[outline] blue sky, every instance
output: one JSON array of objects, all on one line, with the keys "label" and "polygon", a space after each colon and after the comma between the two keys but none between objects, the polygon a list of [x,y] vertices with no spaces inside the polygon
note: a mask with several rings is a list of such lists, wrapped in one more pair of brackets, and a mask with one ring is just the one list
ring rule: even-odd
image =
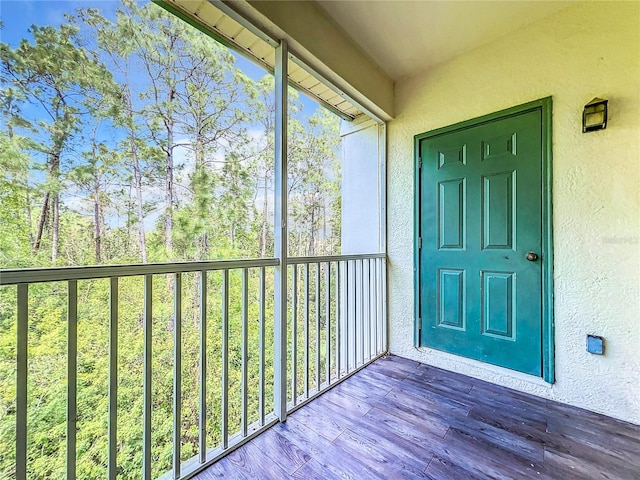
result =
[{"label": "blue sky", "polygon": [[[3,27],[0,31],[0,40],[15,48],[23,38],[32,39],[28,29],[33,25],[43,26],[45,25],[58,26],[66,22],[65,14],[74,12],[79,8],[96,8],[100,10],[102,15],[110,19],[115,19],[115,11],[121,4],[119,0],[86,1],[66,0],[0,0],[0,18],[3,23]],[[236,64],[246,74],[255,80],[262,78],[267,71],[240,55],[234,53]],[[301,93],[299,99],[303,105],[303,116],[311,116],[319,107],[318,103]],[[33,104],[29,107],[24,106],[23,113],[36,118],[42,114],[39,106]],[[73,208],[82,210],[80,205],[81,195],[74,200],[74,193],[70,192],[69,196],[65,199],[65,203]],[[186,150],[179,148],[176,152],[178,164],[187,165]],[[44,173],[35,169],[32,173],[34,180],[42,181]],[[114,132],[107,130],[105,136],[111,141],[115,141]],[[152,228],[155,215],[150,215],[148,228]],[[71,162],[82,161],[79,156]],[[139,4],[144,4],[149,2],[142,0]],[[112,222],[118,223],[118,219],[112,219]]]},{"label": "blue sky", "polygon": [[[80,8],[99,8],[105,17],[113,19],[117,8],[121,4],[119,0],[84,1],[70,0],[0,0],[0,18],[4,25],[0,32],[0,40],[13,46],[17,45],[21,39],[30,37],[28,30],[31,25],[49,25],[58,26],[65,22],[65,13],[71,13]],[[238,66],[250,77],[256,80],[260,79],[266,73],[263,68],[234,52]],[[301,93],[300,98],[303,104],[305,113],[310,116],[318,107],[318,103]],[[139,4],[146,4],[148,1],[140,1]]]},{"label": "blue sky", "polygon": [[32,24],[41,25],[51,25],[58,26],[65,21],[64,14],[72,12],[79,8],[100,8],[106,16],[113,17],[115,10],[120,2],[108,0],[96,1],[86,1],[64,0],[60,1],[48,0],[0,0],[0,16],[4,24],[2,31],[2,41],[14,46],[23,38],[27,36],[27,30]]}]

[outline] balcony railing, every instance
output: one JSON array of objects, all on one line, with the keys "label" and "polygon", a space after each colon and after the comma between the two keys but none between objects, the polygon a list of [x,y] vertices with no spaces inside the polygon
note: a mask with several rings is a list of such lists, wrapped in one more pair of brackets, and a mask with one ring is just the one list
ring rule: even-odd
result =
[{"label": "balcony railing", "polygon": [[[30,330],[32,295],[51,297],[63,298],[67,310],[60,315],[66,326],[66,477],[79,476],[82,459],[78,459],[77,442],[79,404],[78,355],[86,354],[77,348],[88,343],[84,335],[94,335],[91,329],[77,327],[82,324],[101,323],[82,304],[87,292],[102,282],[107,295],[102,313],[108,338],[108,377],[104,394],[109,399],[105,413],[108,427],[104,471],[110,479],[123,474],[118,463],[123,457],[118,429],[118,415],[136,408],[131,399],[120,398],[118,390],[125,373],[128,379],[138,371],[142,383],[141,394],[139,462],[143,478],[186,479],[277,422],[273,400],[279,389],[275,384],[274,363],[276,345],[274,338],[274,271],[280,262],[273,258],[247,260],[10,270],[0,271],[0,285],[5,289],[15,288],[16,298],[13,311],[2,316],[16,319],[15,403],[15,479],[30,478],[30,409],[40,408],[37,402],[28,400],[29,376],[38,374],[30,369]],[[386,352],[385,277],[385,254],[288,258],[287,352],[287,410],[291,412]],[[173,417],[170,460],[157,451],[154,418],[165,408]],[[131,358],[120,343],[124,328],[140,329],[140,356]],[[160,404],[156,386],[167,382],[171,379],[170,406]],[[164,337],[174,349],[170,354],[153,347]],[[198,439],[184,452],[185,435]],[[142,298],[141,305],[133,306],[131,299],[135,292]],[[153,363],[158,359],[171,359],[172,365]],[[184,411],[196,410],[188,422]],[[193,353],[182,350],[193,343]]]},{"label": "balcony railing", "polygon": [[288,258],[290,292],[288,317],[290,321],[288,338],[292,339],[289,346],[290,369],[289,376],[291,384],[288,393],[288,412],[292,411],[336,383],[344,376],[366,365],[386,351],[386,322],[384,312],[385,293],[384,254],[378,255],[353,255],[325,257]]}]

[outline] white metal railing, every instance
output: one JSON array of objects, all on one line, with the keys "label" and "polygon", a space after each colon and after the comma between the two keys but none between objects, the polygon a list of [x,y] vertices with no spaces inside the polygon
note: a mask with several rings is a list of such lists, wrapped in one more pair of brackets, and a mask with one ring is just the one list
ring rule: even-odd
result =
[{"label": "white metal railing", "polygon": [[[275,303],[274,272],[279,263],[275,258],[245,260],[10,270],[0,271],[0,287],[16,289],[15,317],[16,323],[16,393],[15,414],[16,428],[15,479],[28,478],[28,435],[29,307],[30,287],[35,284],[66,284],[67,361],[66,411],[66,477],[76,478],[77,467],[76,424],[78,413],[78,283],[100,279],[109,283],[108,321],[109,347],[107,476],[112,479],[118,475],[118,391],[120,360],[119,331],[121,283],[128,277],[140,277],[142,281],[142,385],[142,478],[152,478],[153,351],[155,307],[154,300],[154,283],[163,285],[172,295],[171,315],[173,319],[172,468],[169,472],[153,472],[163,478],[186,479],[278,421],[273,408],[278,396],[274,360],[278,344],[273,340]],[[281,358],[287,358],[287,411],[291,412],[382,354],[386,351],[385,254],[287,258],[288,305],[284,306],[288,315],[287,350]],[[198,319],[198,432],[197,455],[182,462],[183,350],[183,320],[184,274],[197,293]],[[232,373],[240,378],[239,423],[230,412],[229,382]],[[230,341],[237,341],[230,333],[230,322],[240,330],[240,365],[230,365]],[[220,401],[218,412],[207,402],[212,389],[219,389]],[[257,315],[258,328],[249,328],[249,302]],[[257,371],[258,385],[249,385],[250,360]],[[209,427],[220,432],[217,441],[210,445]],[[216,351],[208,344],[212,336],[220,340],[220,351]],[[220,308],[213,313],[209,301],[214,295]],[[207,371],[213,357],[217,362],[213,372]],[[211,374],[216,378],[215,385],[210,385]]]},{"label": "white metal railing", "polygon": [[288,412],[294,410],[386,352],[385,275],[385,254],[353,255],[288,258],[290,288],[288,316],[289,322],[289,367]]}]

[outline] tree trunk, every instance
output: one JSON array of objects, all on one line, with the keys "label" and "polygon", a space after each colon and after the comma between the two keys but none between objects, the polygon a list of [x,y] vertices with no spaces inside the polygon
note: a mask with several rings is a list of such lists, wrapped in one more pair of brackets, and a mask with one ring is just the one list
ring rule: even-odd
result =
[{"label": "tree trunk", "polygon": [[307,255],[310,256],[314,256],[315,233],[315,207],[311,207],[310,230],[310,235]]},{"label": "tree trunk", "polygon": [[[34,246],[34,250],[38,251],[40,249],[44,228],[48,219],[49,211],[49,205],[52,196],[52,192],[47,189],[43,202]],[[53,152],[48,155],[48,167],[47,180],[55,179],[56,184],[59,178],[59,172],[60,158],[63,142],[58,142],[58,144]],[[59,193],[53,193],[53,225],[54,236],[52,248],[52,260],[56,260],[57,256],[59,233]]]},{"label": "tree trunk", "polygon": [[59,239],[60,217],[60,198],[59,193],[55,193],[53,197],[53,219],[52,242],[52,253],[51,258],[53,263],[58,259],[59,244]]},{"label": "tree trunk", "polygon": [[263,217],[261,237],[261,245],[260,249],[262,258],[266,257],[267,228],[268,230],[268,197],[267,199],[268,191],[268,178],[267,169],[265,169],[263,190],[264,194],[263,201]]},{"label": "tree trunk", "polygon": [[[204,217],[204,225],[200,225],[196,226],[194,242],[195,246],[194,260],[199,261],[208,257],[207,230],[209,224],[207,216],[210,206],[208,201],[204,207],[204,212],[200,208],[201,204],[200,197],[203,193],[200,189],[209,190],[210,184],[201,184],[201,178],[206,170],[205,159],[205,149],[204,144],[205,138],[202,134],[203,128],[201,116],[197,116],[195,120],[195,131],[197,135],[194,147],[195,159],[195,164],[193,188],[193,201],[196,206],[196,214],[198,218],[198,223],[202,222]],[[200,232],[197,228],[201,228]]]},{"label": "tree trunk", "polygon": [[167,132],[167,139],[166,178],[165,207],[165,245],[167,254],[171,254],[173,247],[172,237],[173,221],[174,191],[174,167],[173,144],[173,123],[170,118],[166,124]]},{"label": "tree trunk", "polygon": [[327,223],[326,218],[327,214],[326,209],[326,200],[323,199],[323,204],[322,208],[323,212],[322,243],[323,246],[322,253],[326,255],[331,253],[331,250],[327,251],[327,246],[329,242],[327,240]]},{"label": "tree trunk", "polygon": [[166,180],[167,184],[165,202],[166,206],[165,225],[165,246],[168,254],[172,251],[173,245],[172,239],[173,217],[174,190],[173,179],[173,157],[171,153],[167,157]]},{"label": "tree trunk", "polygon": [[206,232],[204,232],[201,237],[201,254],[199,260],[202,259],[207,259],[208,257],[208,236]]},{"label": "tree trunk", "polygon": [[95,253],[95,259],[97,264],[102,264],[102,241],[101,218],[101,204],[98,180],[94,177],[94,193],[93,197],[94,203],[94,231]]},{"label": "tree trunk", "polygon": [[33,245],[33,248],[36,252],[39,251],[41,245],[41,241],[43,234],[44,228],[47,221],[49,211],[49,207],[50,193],[46,192],[44,197],[40,215],[39,218],[35,241]]},{"label": "tree trunk", "polygon": [[142,263],[147,263],[147,254],[146,239],[144,227],[144,215],[142,185],[142,173],[137,149],[134,117],[134,113],[131,88],[129,76],[129,64],[124,68],[125,78],[125,84],[128,113],[127,124],[129,136],[130,150],[133,167],[136,196],[136,209],[138,232],[138,240]]},{"label": "tree trunk", "polygon": [[52,230],[52,252],[51,257],[52,261],[56,260],[58,255],[59,239],[59,231],[60,211],[58,187],[60,158],[63,142],[60,142],[55,151],[49,156],[48,180],[55,179],[56,183],[56,192],[47,191],[43,203],[36,240],[35,251],[40,248],[44,227],[48,218],[49,203],[51,200],[52,206],[53,221]]},{"label": "tree trunk", "polygon": [[200,273],[196,272],[193,276],[193,311],[192,320],[194,329],[197,329],[199,325],[200,298]]},{"label": "tree trunk", "polygon": [[142,178],[139,160],[137,154],[137,150],[135,146],[134,139],[132,138],[132,152],[134,174],[134,178],[136,194],[136,207],[138,230],[138,236],[142,262],[147,264],[147,257],[146,240],[144,226],[144,215],[142,189]]},{"label": "tree trunk", "polygon": [[147,263],[147,254],[146,239],[144,227],[144,216],[142,184],[142,174],[133,131],[130,132],[131,152],[133,162],[134,178],[136,194],[136,207],[138,230],[138,237],[142,263]]},{"label": "tree trunk", "polygon": [[29,181],[28,178],[28,173],[25,182],[25,196],[26,206],[27,220],[29,235],[29,243],[33,249],[34,243],[33,228],[32,213],[31,202]]}]

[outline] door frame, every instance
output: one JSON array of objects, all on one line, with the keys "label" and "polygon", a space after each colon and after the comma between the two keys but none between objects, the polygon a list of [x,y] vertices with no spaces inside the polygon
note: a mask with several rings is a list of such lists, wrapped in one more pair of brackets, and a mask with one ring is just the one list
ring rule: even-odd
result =
[{"label": "door frame", "polygon": [[445,134],[501,119],[533,111],[541,111],[542,159],[542,183],[541,187],[542,201],[542,223],[541,227],[542,245],[541,257],[542,261],[541,283],[542,317],[542,378],[549,383],[555,383],[555,354],[553,302],[553,240],[552,209],[552,97],[547,97],[527,103],[423,133],[414,136],[414,291],[415,295],[414,310],[414,344],[416,348],[421,347],[421,336],[422,320],[420,316],[421,308],[420,261],[420,244],[421,238],[420,221],[421,200],[420,196],[421,160],[419,153],[420,142],[425,139]]}]

